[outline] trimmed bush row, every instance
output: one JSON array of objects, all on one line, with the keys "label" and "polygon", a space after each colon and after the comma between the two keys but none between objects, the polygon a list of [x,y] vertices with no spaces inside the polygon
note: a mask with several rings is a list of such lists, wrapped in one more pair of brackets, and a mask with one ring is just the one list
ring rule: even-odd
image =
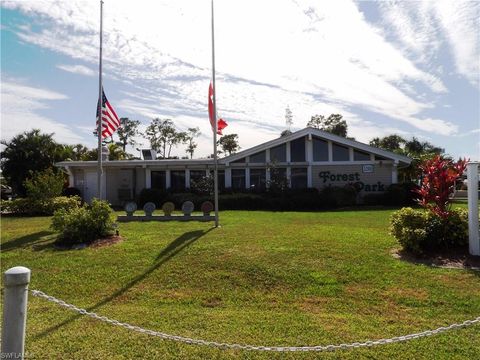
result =
[{"label": "trimmed bush row", "polygon": [[46,216],[53,215],[54,212],[61,209],[67,210],[80,207],[81,202],[81,198],[77,196],[68,197],[64,196],[57,196],[57,197],[46,199],[35,199],[31,197],[14,199],[9,201],[2,201],[2,211],[14,214],[14,215],[41,216]]},{"label": "trimmed bush row", "polygon": [[[414,185],[410,184],[395,184],[388,187],[384,193],[376,194],[367,194],[361,199],[353,186],[337,187],[326,187],[320,191],[314,188],[302,190],[289,190],[282,192],[233,192],[228,189],[219,194],[219,207],[224,210],[272,210],[277,211],[300,210],[320,210],[351,206],[359,204],[395,206],[410,205],[414,203],[414,193],[411,191]],[[151,201],[159,208],[167,201],[173,202],[178,210],[185,201],[192,201],[198,210],[204,201],[213,201],[213,196],[187,192],[183,193],[172,193],[156,189],[143,189],[136,200],[140,209],[145,203]]]}]

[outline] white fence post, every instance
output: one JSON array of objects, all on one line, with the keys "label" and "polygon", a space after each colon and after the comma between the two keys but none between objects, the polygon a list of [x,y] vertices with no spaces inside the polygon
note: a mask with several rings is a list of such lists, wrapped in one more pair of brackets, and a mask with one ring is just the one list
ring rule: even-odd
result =
[{"label": "white fence post", "polygon": [[469,250],[470,254],[475,255],[480,255],[479,225],[479,219],[478,217],[479,213],[478,206],[479,206],[478,199],[478,180],[479,182],[478,170],[479,162],[472,162],[467,164],[468,195],[469,226]]},{"label": "white fence post", "polygon": [[26,324],[28,289],[31,272],[28,268],[18,266],[8,269],[4,274],[4,294],[3,315],[2,332],[1,359],[24,359],[25,328]]}]

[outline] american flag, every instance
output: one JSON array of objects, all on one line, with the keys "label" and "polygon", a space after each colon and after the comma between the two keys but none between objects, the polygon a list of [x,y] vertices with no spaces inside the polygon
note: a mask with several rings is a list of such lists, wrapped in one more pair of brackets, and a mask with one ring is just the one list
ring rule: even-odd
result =
[{"label": "american flag", "polygon": [[[108,101],[102,88],[102,139],[107,137],[111,137],[116,130],[117,130],[120,125],[120,121],[116,113],[113,108]],[[97,112],[96,116],[97,120],[97,128],[98,130],[99,113],[98,106],[97,102]]]}]

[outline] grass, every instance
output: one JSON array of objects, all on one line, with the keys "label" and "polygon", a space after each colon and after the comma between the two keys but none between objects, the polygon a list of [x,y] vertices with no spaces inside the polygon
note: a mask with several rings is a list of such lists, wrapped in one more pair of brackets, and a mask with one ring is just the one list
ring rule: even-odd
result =
[{"label": "grass", "polygon": [[[439,327],[477,317],[480,313],[480,273],[471,271],[435,268],[403,262],[389,255],[398,244],[388,233],[388,219],[392,210],[352,210],[331,212],[253,212],[233,211],[221,213],[221,229],[211,229],[211,223],[122,223],[119,228],[124,241],[109,247],[66,251],[53,250],[51,244],[56,236],[49,229],[50,218],[3,218],[2,223],[2,272],[11,266],[22,265],[32,269],[31,289],[38,289],[76,305],[115,319],[155,330],[214,341],[263,345],[325,345],[392,337]],[[337,359],[472,359],[478,357],[480,326],[475,326],[409,342],[333,353],[291,353],[283,354],[220,350],[160,340],[83,317],[41,299],[30,297],[27,330],[26,349],[34,358],[91,359],[130,359],[134,358],[157,359],[312,359],[316,358]]]}]

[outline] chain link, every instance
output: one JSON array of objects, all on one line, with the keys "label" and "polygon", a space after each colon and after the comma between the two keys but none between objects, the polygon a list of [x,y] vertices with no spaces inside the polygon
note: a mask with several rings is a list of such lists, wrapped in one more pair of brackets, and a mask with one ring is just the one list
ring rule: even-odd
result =
[{"label": "chain link", "polygon": [[470,320],[465,321],[459,324],[455,323],[445,327],[440,327],[434,330],[428,330],[423,332],[390,338],[363,342],[356,342],[347,344],[331,345],[305,346],[259,346],[239,344],[222,343],[173,335],[146,329],[111,319],[105,316],[101,316],[95,313],[77,307],[64,301],[48,295],[41,291],[37,290],[30,290],[33,296],[45,299],[61,306],[79,313],[107,323],[125,328],[130,330],[164,339],[196,345],[200,345],[214,347],[224,349],[259,351],[290,352],[313,351],[319,352],[324,351],[342,350],[354,348],[367,347],[406,341],[423,337],[431,336],[451,330],[465,327],[480,323],[480,317]]}]

